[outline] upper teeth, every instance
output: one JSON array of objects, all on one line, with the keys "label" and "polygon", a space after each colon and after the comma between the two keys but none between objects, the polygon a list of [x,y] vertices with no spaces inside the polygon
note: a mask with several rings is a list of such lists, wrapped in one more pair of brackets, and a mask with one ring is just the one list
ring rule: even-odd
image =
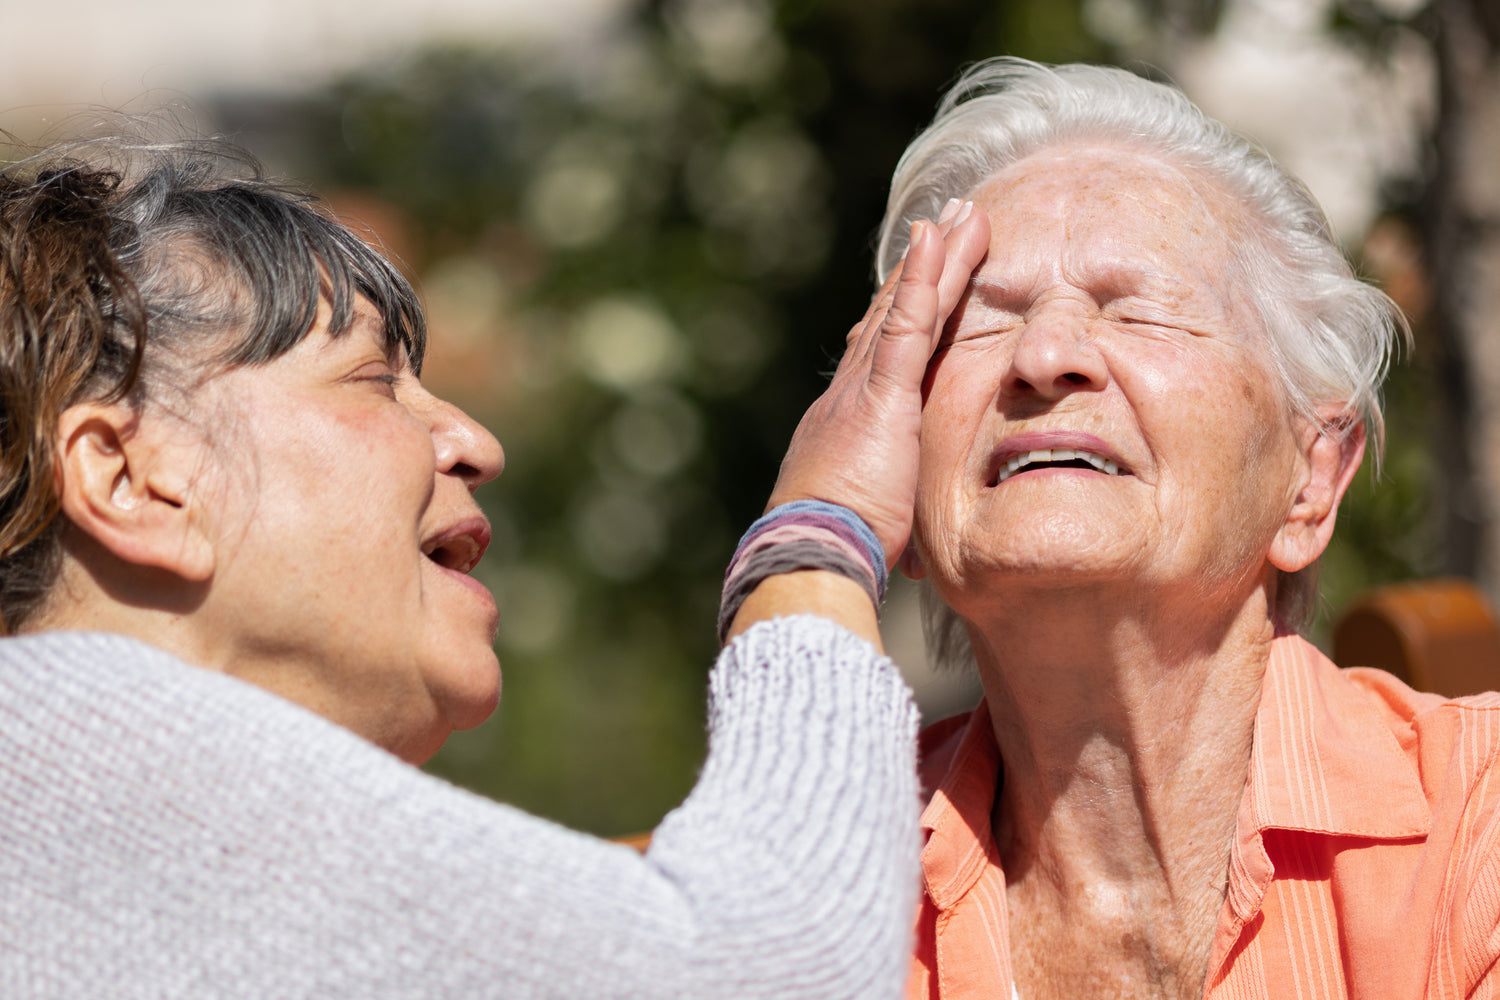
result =
[{"label": "upper teeth", "polygon": [[1076,460],[1083,460],[1098,470],[1112,476],[1118,475],[1119,469],[1117,464],[1109,460],[1088,452],[1069,449],[1038,449],[1012,457],[1001,471],[996,483],[1004,481],[1024,466],[1044,462],[1060,462]]}]

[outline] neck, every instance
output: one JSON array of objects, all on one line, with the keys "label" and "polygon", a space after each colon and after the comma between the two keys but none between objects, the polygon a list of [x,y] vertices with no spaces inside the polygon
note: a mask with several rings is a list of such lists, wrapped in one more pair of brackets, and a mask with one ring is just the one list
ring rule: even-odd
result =
[{"label": "neck", "polygon": [[1257,587],[1249,598],[1215,616],[1200,599],[1190,612],[1159,596],[1134,593],[1122,601],[1109,602],[1096,591],[1033,593],[1005,601],[1003,612],[969,627],[1005,772],[996,810],[995,836],[1009,878],[1016,882],[1039,874],[1067,900],[1099,899],[1113,885],[1125,894],[1173,900],[1201,894],[1205,885],[1222,885],[1247,769],[1260,684],[1274,633],[1263,588]]},{"label": "neck", "polygon": [[55,630],[103,631],[129,636],[154,645],[196,665],[213,667],[195,621],[207,591],[207,584],[189,582],[166,570],[130,565],[114,558],[80,531],[65,533],[65,551],[57,578],[44,600],[20,631],[31,633]]}]

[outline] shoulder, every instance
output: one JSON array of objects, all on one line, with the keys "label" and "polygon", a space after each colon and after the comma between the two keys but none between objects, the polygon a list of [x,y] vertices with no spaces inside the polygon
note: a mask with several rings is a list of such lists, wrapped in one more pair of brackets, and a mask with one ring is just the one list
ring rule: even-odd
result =
[{"label": "shoulder", "polygon": [[[479,828],[506,829],[513,812],[424,773],[339,725],[247,682],[193,665],[147,644],[112,634],[50,633],[0,641],[0,797],[49,822],[21,829],[0,821],[0,838],[41,838],[45,828],[70,831],[106,822],[121,835],[105,844],[74,833],[66,839],[81,864],[119,855],[134,865],[143,854],[164,857],[175,844],[186,858],[211,842],[223,857],[246,855],[289,869],[308,843],[360,843],[366,858],[427,852],[444,837],[463,839]],[[184,879],[200,881],[209,874],[184,862]]]},{"label": "shoulder", "polygon": [[1360,698],[1382,721],[1427,778],[1436,778],[1438,770],[1456,769],[1458,782],[1467,788],[1484,779],[1500,758],[1500,693],[1492,692],[1454,698],[1414,690],[1390,673],[1377,669],[1357,667],[1335,670],[1329,683],[1341,685]]},{"label": "shoulder", "polygon": [[191,664],[166,651],[136,639],[112,633],[56,631],[0,640],[0,701],[42,703],[65,709],[70,703],[86,704],[101,720],[122,717],[126,714],[110,707],[122,703],[132,712],[148,714],[180,714],[190,708],[209,719],[222,715],[232,730],[240,727],[233,720],[274,716],[288,724],[347,733],[341,728],[303,708],[238,678]]},{"label": "shoulder", "polygon": [[1453,698],[1413,689],[1388,671],[1363,667],[1340,668],[1310,644],[1295,636],[1277,640],[1268,677],[1278,687],[1277,698],[1294,711],[1314,713],[1312,724],[1323,736],[1343,730],[1346,738],[1357,738],[1357,733],[1377,726],[1394,737],[1402,753],[1427,772],[1444,760],[1456,759],[1472,777],[1486,770],[1500,758],[1500,692]]},{"label": "shoulder", "polygon": [[1272,796],[1272,786],[1319,790],[1315,802],[1300,803],[1288,790],[1271,813],[1285,812],[1315,826],[1327,822],[1346,830],[1430,830],[1436,839],[1485,826],[1500,800],[1500,782],[1492,780],[1500,757],[1500,696],[1489,694],[1457,699],[1416,691],[1386,672],[1364,668],[1341,669],[1302,639],[1287,636],[1273,645],[1256,722],[1256,766],[1264,772],[1264,793]]},{"label": "shoulder", "polygon": [[1349,668],[1336,671],[1336,680],[1358,694],[1377,713],[1412,765],[1431,813],[1430,842],[1447,846],[1448,883],[1464,889],[1454,898],[1467,900],[1465,906],[1485,905],[1492,913],[1480,922],[1491,927],[1500,926],[1500,692],[1453,698],[1414,690],[1386,671],[1364,668]]},{"label": "shoulder", "polygon": [[331,721],[245,681],[186,662],[168,652],[129,637],[107,633],[52,632],[0,640],[0,746],[10,753],[0,768],[9,773],[51,774],[61,787],[90,782],[96,769],[161,767],[201,782],[207,788],[216,780],[248,781],[261,785],[306,783],[310,774],[338,769],[397,782],[404,771],[417,778],[420,772]]},{"label": "shoulder", "polygon": [[118,664],[128,670],[137,665],[145,671],[186,669],[187,665],[167,652],[138,640],[121,635],[101,632],[54,631],[0,639],[0,663],[7,667],[2,681],[12,683],[28,677],[73,673],[87,670],[91,665]]}]

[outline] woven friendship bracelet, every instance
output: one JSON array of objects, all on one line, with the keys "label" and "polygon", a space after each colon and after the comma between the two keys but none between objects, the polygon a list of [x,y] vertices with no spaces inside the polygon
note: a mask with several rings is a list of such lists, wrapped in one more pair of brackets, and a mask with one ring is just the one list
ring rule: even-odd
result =
[{"label": "woven friendship bracelet", "polygon": [[874,533],[859,515],[852,510],[837,504],[816,500],[799,500],[780,505],[767,513],[752,524],[742,537],[734,558],[762,532],[772,525],[800,524],[837,530],[844,536],[864,547],[872,567],[878,566],[884,576],[885,553]]},{"label": "woven friendship bracelet", "polygon": [[878,611],[883,601],[887,579],[884,550],[868,525],[853,510],[824,501],[804,500],[778,506],[752,524],[739,543],[726,572],[717,631],[722,642],[744,600],[764,579],[776,574],[811,569],[829,570],[853,580],[863,586]]}]

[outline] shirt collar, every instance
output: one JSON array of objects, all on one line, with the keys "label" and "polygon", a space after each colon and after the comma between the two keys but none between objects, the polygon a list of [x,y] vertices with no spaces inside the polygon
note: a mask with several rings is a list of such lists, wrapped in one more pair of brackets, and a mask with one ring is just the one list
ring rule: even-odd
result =
[{"label": "shirt collar", "polygon": [[969,891],[988,865],[999,865],[991,832],[991,817],[1000,769],[1000,757],[994,739],[986,703],[982,701],[970,715],[966,724],[952,735],[958,744],[943,776],[921,818],[922,828],[930,833],[922,858],[924,877],[929,898],[941,909],[949,909]]},{"label": "shirt collar", "polygon": [[1386,720],[1370,702],[1370,694],[1352,685],[1332,662],[1301,637],[1289,634],[1273,641],[1256,719],[1250,771],[1242,817],[1257,831],[1273,828],[1377,839],[1403,839],[1427,835],[1431,824],[1431,813],[1414,763],[1402,749]]},{"label": "shirt collar", "polygon": [[[1236,865],[1248,865],[1251,874],[1268,866],[1259,833],[1272,828],[1379,839],[1406,839],[1426,835],[1432,819],[1414,764],[1402,750],[1388,724],[1327,658],[1299,636],[1289,635],[1273,640],[1256,720],[1249,775],[1238,824]],[[1001,763],[984,701],[952,736],[951,760],[920,821],[929,835],[922,861],[928,896],[941,909],[950,909],[978,880],[986,865],[999,863],[991,831],[991,818]]]},{"label": "shirt collar", "polygon": [[1209,968],[1218,968],[1240,927],[1258,911],[1276,868],[1262,833],[1271,829],[1379,840],[1409,839],[1426,835],[1432,816],[1413,763],[1402,751],[1388,723],[1369,701],[1370,695],[1349,682],[1333,663],[1299,636],[1291,635],[1274,639],[1262,684],[1247,784],[1238,815],[1226,899],[1237,921],[1216,937]]}]

